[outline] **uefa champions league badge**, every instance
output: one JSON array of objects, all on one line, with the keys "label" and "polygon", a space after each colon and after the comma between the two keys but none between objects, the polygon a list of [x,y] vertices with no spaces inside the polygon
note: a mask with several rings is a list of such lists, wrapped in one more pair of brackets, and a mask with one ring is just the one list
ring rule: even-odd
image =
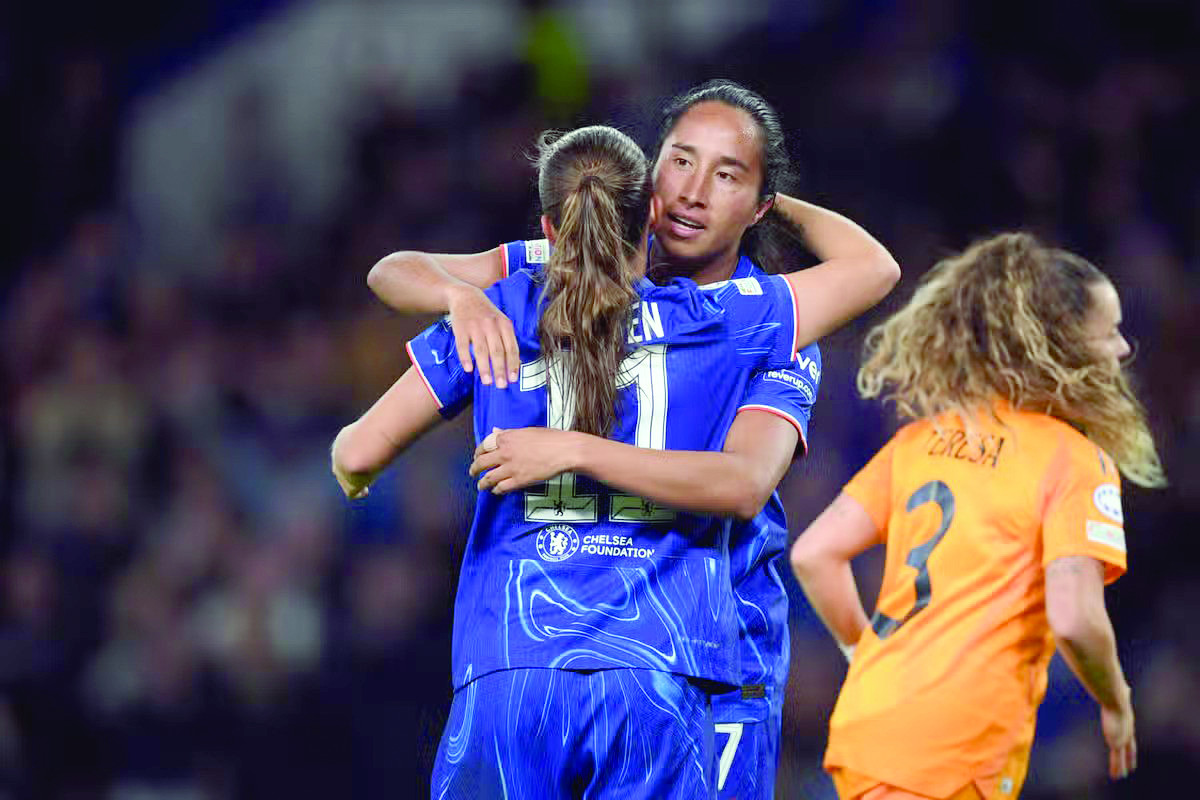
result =
[{"label": "uefa champions league badge", "polygon": [[575,554],[579,548],[580,540],[576,531],[568,525],[559,524],[546,527],[539,531],[536,542],[537,552],[544,561],[551,562],[559,562],[565,560]]},{"label": "uefa champions league badge", "polygon": [[1093,501],[1096,508],[1101,514],[1119,524],[1123,524],[1123,513],[1119,487],[1111,483],[1104,483],[1097,487],[1093,495]]}]

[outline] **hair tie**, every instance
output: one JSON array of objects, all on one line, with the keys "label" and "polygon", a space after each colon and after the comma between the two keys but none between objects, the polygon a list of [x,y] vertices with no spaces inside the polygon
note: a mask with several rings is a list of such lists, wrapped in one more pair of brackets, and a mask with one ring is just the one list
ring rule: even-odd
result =
[{"label": "hair tie", "polygon": [[594,185],[598,188],[604,188],[605,184],[604,180],[599,175],[593,174],[586,174],[580,179],[579,188],[581,189],[590,184]]}]

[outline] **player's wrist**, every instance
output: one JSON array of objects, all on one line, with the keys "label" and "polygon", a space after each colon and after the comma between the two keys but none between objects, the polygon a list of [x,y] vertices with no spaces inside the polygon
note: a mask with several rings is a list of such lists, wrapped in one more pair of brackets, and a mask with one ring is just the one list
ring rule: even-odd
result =
[{"label": "player's wrist", "polygon": [[589,467],[588,460],[588,440],[586,435],[572,431],[562,433],[562,446],[557,449],[559,474],[566,472],[587,472]]},{"label": "player's wrist", "polygon": [[1132,689],[1123,679],[1115,692],[1115,703],[1109,706],[1109,710],[1121,714],[1128,714],[1132,712]]},{"label": "player's wrist", "polygon": [[443,288],[443,299],[444,311],[451,314],[455,313],[462,303],[467,302],[483,294],[482,290],[466,282],[451,278]]}]

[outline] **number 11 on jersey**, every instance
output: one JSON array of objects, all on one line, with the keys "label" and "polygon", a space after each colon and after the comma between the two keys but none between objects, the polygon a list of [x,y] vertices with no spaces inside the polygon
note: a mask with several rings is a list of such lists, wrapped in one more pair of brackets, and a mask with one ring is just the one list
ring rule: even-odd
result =
[{"label": "number 11 on jersey", "polygon": [[[638,448],[665,449],[667,409],[666,345],[659,343],[637,348],[621,362],[617,380],[617,389],[633,388],[637,395],[637,414],[634,443]],[[575,473],[565,473],[546,481],[546,492],[528,491],[524,492],[526,520],[540,522],[597,522],[599,518],[598,495],[578,492]],[[543,358],[520,366],[520,387],[522,391],[547,389],[547,427],[566,431],[574,415],[574,398],[569,389],[564,368],[568,354],[561,354],[550,366]],[[622,494],[612,494],[609,519],[618,522],[668,521],[675,518],[675,512],[635,496]]]}]

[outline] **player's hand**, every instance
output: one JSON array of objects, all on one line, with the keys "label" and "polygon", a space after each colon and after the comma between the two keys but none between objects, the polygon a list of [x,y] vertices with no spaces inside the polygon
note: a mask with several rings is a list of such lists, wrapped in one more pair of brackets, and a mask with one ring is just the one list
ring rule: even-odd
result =
[{"label": "player's hand", "polygon": [[367,496],[369,492],[369,487],[375,476],[350,473],[341,469],[335,461],[333,465],[333,472],[337,481],[347,498],[352,500]]},{"label": "player's hand", "polygon": [[1109,774],[1112,779],[1124,778],[1136,768],[1137,757],[1134,727],[1134,715],[1128,687],[1126,687],[1126,697],[1120,708],[1116,709],[1101,708],[1101,722],[1103,734],[1109,750]]},{"label": "player's hand", "polygon": [[330,452],[331,469],[340,487],[348,499],[357,499],[369,495],[369,487],[378,473],[355,473],[347,471],[337,458],[338,442],[353,426],[347,426],[339,434]]},{"label": "player's hand", "polygon": [[512,430],[494,429],[476,449],[469,473],[473,476],[479,476],[478,489],[491,491],[495,494],[503,494],[545,481],[569,469],[568,449],[569,432],[545,428],[532,427]]},{"label": "player's hand", "polygon": [[520,362],[518,346],[512,323],[479,288],[463,284],[451,294],[448,304],[450,322],[453,329],[458,356],[466,372],[471,372],[473,367],[471,354],[473,350],[481,382],[489,386],[494,378],[497,388],[506,388],[509,382],[518,380]]}]

